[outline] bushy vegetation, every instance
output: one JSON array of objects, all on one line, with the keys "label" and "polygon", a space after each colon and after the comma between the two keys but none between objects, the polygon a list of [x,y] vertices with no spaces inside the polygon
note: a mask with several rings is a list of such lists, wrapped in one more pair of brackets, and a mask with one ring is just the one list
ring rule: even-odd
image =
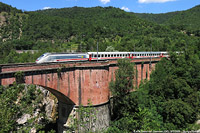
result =
[{"label": "bushy vegetation", "polygon": [[[0,123],[0,132],[17,132],[15,131],[22,132],[29,132],[34,129],[37,131],[45,131],[45,126],[50,123],[49,119],[47,117],[44,109],[42,110],[41,101],[42,103],[43,96],[42,92],[33,85],[27,86],[13,83],[15,84],[11,87],[4,87],[0,86],[0,118],[1,116]],[[18,121],[25,115],[29,115],[28,119],[26,123],[22,123]],[[36,116],[37,110],[39,115],[37,115]]]},{"label": "bushy vegetation", "polygon": [[[200,69],[200,65],[199,56],[195,53],[193,48],[179,55],[172,53],[170,60],[163,58],[162,61],[157,64],[155,70],[151,75],[150,81],[146,82],[139,87],[136,91],[131,93],[127,95],[122,96],[120,95],[128,90],[124,90],[120,89],[122,85],[118,84],[118,80],[123,80],[124,78],[119,77],[117,73],[116,77],[115,86],[110,88],[113,89],[119,93],[115,96],[114,94],[114,103],[118,102],[114,106],[115,113],[114,120],[111,127],[108,130],[108,132],[120,132],[147,131],[170,131],[174,130],[185,131],[198,130],[200,126],[194,123],[199,119],[200,111]],[[125,69],[119,67],[120,71],[125,71]],[[130,65],[128,62],[125,66]],[[125,78],[125,81],[129,79],[130,78]]]}]

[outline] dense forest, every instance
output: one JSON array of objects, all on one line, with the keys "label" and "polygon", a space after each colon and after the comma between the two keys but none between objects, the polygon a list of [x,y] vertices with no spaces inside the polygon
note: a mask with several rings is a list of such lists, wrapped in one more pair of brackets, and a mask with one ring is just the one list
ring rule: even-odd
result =
[{"label": "dense forest", "polygon": [[139,17],[149,21],[156,22],[156,23],[171,27],[173,29],[175,29],[179,31],[181,30],[186,32],[186,33],[190,35],[191,34],[195,34],[196,36],[200,36],[200,22],[199,24],[200,18],[200,5],[199,5],[187,10],[183,11],[179,11],[162,14],[155,14],[135,13],[135,15]]},{"label": "dense forest", "polygon": [[198,55],[194,53],[193,49],[188,50],[184,52],[186,53],[177,56],[175,53],[171,53],[171,59],[169,60],[163,58],[162,61],[157,64],[155,71],[151,75],[150,81],[144,80],[143,82],[137,90],[138,91],[130,92],[129,90],[133,89],[132,82],[134,75],[133,64],[128,61],[119,60],[119,70],[116,71],[116,80],[110,83],[110,88],[114,97],[113,96],[114,106],[114,113],[112,117],[113,120],[109,129],[108,130],[109,133],[114,133],[142,131],[161,131],[172,132],[179,131],[177,132],[186,131],[196,131],[200,129],[200,125],[196,123],[199,119],[200,109],[200,63]]},{"label": "dense forest", "polygon": [[[96,44],[99,43],[99,51],[106,51],[107,47],[111,47],[118,51],[150,51],[152,46],[152,51],[169,51],[171,54],[170,60],[164,59],[156,65],[155,71],[152,73],[150,81],[144,80],[138,89],[132,85],[132,80],[134,76],[133,64],[126,60],[119,61],[119,69],[116,73],[116,80],[111,82],[110,86],[113,96],[114,108],[114,113],[112,117],[111,125],[106,132],[123,132],[146,131],[164,131],[175,130],[188,131],[200,129],[196,123],[199,119],[200,113],[200,49],[200,5],[185,11],[180,11],[162,14],[147,14],[129,13],[117,8],[111,7],[98,7],[88,8],[78,7],[42,10],[29,12],[22,11],[0,2],[0,64],[6,63],[33,62],[44,52],[79,52],[96,51]],[[32,99],[35,99],[33,93],[41,93],[36,91],[35,86],[31,86],[24,92],[23,85],[14,84],[14,87],[0,87],[0,93],[1,103],[0,101],[1,128],[3,132],[15,131],[20,127],[20,131],[28,131],[32,125],[31,121],[27,122],[27,127],[23,128],[20,124],[16,126],[16,118],[15,114],[22,117],[21,111],[28,107],[27,103],[32,104]],[[21,102],[28,101],[19,105],[15,104],[17,99],[15,96],[22,94],[27,92],[27,96],[21,97]],[[34,50],[39,51],[33,54],[28,52],[20,54],[15,50]],[[45,121],[37,129],[37,131],[42,130],[49,121]],[[182,51],[180,55],[173,54],[174,51]],[[129,92],[133,89],[137,89],[135,92]]]}]

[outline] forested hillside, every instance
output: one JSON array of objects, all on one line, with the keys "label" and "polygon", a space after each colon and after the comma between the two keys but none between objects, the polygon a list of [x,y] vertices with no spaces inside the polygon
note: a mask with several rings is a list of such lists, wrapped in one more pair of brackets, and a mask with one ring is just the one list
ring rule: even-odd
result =
[{"label": "forested hillside", "polygon": [[188,10],[183,11],[179,11],[162,14],[152,14],[136,13],[135,15],[141,18],[154,22],[159,23],[157,24],[169,25],[171,28],[176,29],[180,31],[180,30],[184,30],[189,34],[194,34],[198,36],[200,36],[200,5],[197,6],[192,8]]},{"label": "forested hillside", "polygon": [[0,12],[4,12],[13,13],[22,13],[22,11],[17,9],[13,7],[8,5],[1,2],[0,3]]},{"label": "forested hillside", "polygon": [[[96,44],[99,43],[99,51],[105,51],[108,46],[112,46],[115,50],[122,51],[150,51],[151,44],[154,51],[178,50],[182,50],[190,46],[196,46],[199,41],[198,37],[185,34],[183,31],[177,31],[169,27],[170,26],[161,25],[139,18],[135,14],[126,12],[120,9],[112,7],[101,7],[85,8],[79,7],[56,9],[52,9],[29,12],[23,12],[9,6],[2,4],[2,6],[7,10],[2,10],[0,13],[1,20],[0,21],[1,26],[0,33],[0,58],[2,58],[1,63],[24,62],[32,61],[36,60],[32,58],[27,54],[23,55],[25,59],[19,59],[11,60],[6,56],[20,56],[13,52],[13,50],[39,50],[38,55],[45,52],[51,52],[80,51],[84,52],[89,51],[96,51]],[[6,9],[8,8],[14,11],[10,12]]]}]

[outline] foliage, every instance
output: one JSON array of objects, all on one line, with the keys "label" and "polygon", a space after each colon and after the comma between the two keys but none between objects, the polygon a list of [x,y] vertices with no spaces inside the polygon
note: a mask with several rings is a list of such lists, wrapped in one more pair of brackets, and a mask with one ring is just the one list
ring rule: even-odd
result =
[{"label": "foliage", "polygon": [[199,77],[200,73],[199,69],[200,63],[197,55],[190,51],[185,51],[184,54],[177,56],[174,54],[171,55],[171,60],[164,60],[156,66],[156,69],[152,75],[150,82],[146,84],[144,88],[148,90],[148,94],[151,96],[150,99],[157,107],[157,111],[163,117],[163,121],[166,125],[167,130],[169,127],[167,123],[170,123],[172,129],[185,129],[190,124],[195,122],[199,113],[200,106],[199,102],[200,98],[199,91]]},{"label": "foliage", "polygon": [[15,78],[17,84],[19,84],[22,83],[20,84],[24,83],[24,76],[25,76],[23,71],[19,71],[14,74]]},{"label": "foliage", "polygon": [[[145,83],[136,91],[129,94],[119,99],[122,100],[117,103],[119,112],[115,118],[112,125],[108,130],[109,133],[114,131],[119,132],[125,131],[123,132],[144,131],[152,131],[175,130],[198,130],[199,128],[194,124],[197,120],[200,113],[200,94],[199,87],[200,65],[199,56],[195,53],[193,49],[188,49],[181,54],[171,53],[170,59],[168,60],[164,58],[157,64],[155,70],[151,75],[150,81]],[[123,102],[123,104],[119,103]]]},{"label": "foliage", "polygon": [[88,106],[86,107],[82,106],[82,105],[77,108],[79,109],[76,109],[77,115],[78,116],[74,118],[73,116],[71,117],[72,121],[72,123],[70,127],[71,131],[84,132],[93,132],[94,126],[95,126],[94,124],[97,119],[96,115],[98,114],[97,110],[93,107],[92,106],[91,100],[88,100]]},{"label": "foliage", "polygon": [[115,82],[112,78],[112,80],[109,87],[112,93],[113,97],[113,108],[114,116],[112,117],[118,116],[122,116],[124,111],[124,106],[125,104],[126,106],[128,97],[125,95],[128,95],[133,88],[134,87],[133,84],[134,70],[134,66],[132,62],[131,64],[131,60],[127,59],[122,59],[118,60],[118,65],[119,69],[115,71]]},{"label": "foliage", "polygon": [[112,81],[110,85],[110,87],[113,97],[118,97],[127,95],[130,91],[131,90],[133,89],[133,84],[134,70],[134,66],[132,62],[131,64],[131,60],[127,59],[119,59],[117,64],[119,68],[115,72],[115,81]]},{"label": "foliage", "polygon": [[[32,85],[28,86],[26,86],[22,84],[15,84],[11,87],[6,87],[6,88],[2,86],[0,88],[0,118],[1,116],[0,125],[0,132],[28,132],[33,128],[34,128],[38,131],[45,128],[44,127],[49,123],[49,121],[46,117],[45,110],[40,110],[38,113],[40,114],[36,117],[37,116],[31,116],[31,117],[27,122],[23,124],[20,124],[16,121],[20,118],[25,114],[33,114],[37,112],[40,107],[42,101],[43,95],[40,90],[36,90],[36,86]],[[40,123],[38,123],[39,119],[41,119]]]},{"label": "foliage", "polygon": [[6,12],[17,13],[21,13],[22,11],[12,7],[8,5],[1,2],[0,3],[0,12]]},{"label": "foliage", "polygon": [[147,20],[155,22],[159,24],[168,25],[169,27],[178,31],[184,31],[189,35],[193,34],[197,36],[200,36],[200,26],[199,22],[200,18],[200,5],[198,5],[188,10],[183,11],[179,11],[162,14],[145,14],[141,13],[141,14],[136,13],[137,16]]},{"label": "foliage", "polygon": [[0,132],[7,132],[16,130],[16,123],[15,119],[17,118],[17,113],[19,112],[19,108],[16,106],[15,102],[17,99],[16,94],[18,94],[20,90],[20,87],[19,89],[7,88],[7,89],[1,86],[0,89],[1,89],[0,100],[1,98],[0,103],[0,111],[1,109],[0,114],[1,119],[0,122]]}]

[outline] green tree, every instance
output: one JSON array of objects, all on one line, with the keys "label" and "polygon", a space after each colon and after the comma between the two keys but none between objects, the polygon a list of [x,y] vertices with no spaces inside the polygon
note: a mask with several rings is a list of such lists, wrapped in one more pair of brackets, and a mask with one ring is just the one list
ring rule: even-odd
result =
[{"label": "green tree", "polygon": [[97,110],[93,107],[92,106],[91,100],[88,100],[88,105],[85,107],[81,105],[76,109],[77,114],[74,118],[74,116],[70,116],[71,122],[72,122],[69,128],[70,128],[69,132],[76,131],[82,133],[83,131],[83,133],[87,132],[90,133],[88,132],[93,132],[94,128],[95,128],[94,123],[96,122],[97,118],[97,114],[98,114]]},{"label": "green tree", "polygon": [[133,85],[134,71],[134,64],[130,62],[132,61],[128,59],[120,59],[119,61],[118,59],[118,64],[119,70],[118,68],[115,72],[115,82],[112,78],[112,80],[109,87],[112,93],[113,99],[113,107],[114,117],[119,116],[119,117],[123,116],[124,111],[126,107],[123,106],[126,105],[127,99],[126,97],[134,87]]}]

